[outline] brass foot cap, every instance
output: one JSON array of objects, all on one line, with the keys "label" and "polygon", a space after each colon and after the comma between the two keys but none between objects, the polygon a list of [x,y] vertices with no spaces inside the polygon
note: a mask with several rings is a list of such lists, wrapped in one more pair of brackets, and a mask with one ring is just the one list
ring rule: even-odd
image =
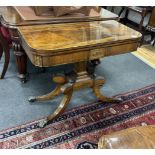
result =
[{"label": "brass foot cap", "polygon": [[47,124],[48,121],[46,120],[42,120],[44,121],[39,122],[38,126],[40,127],[38,128],[44,128]]},{"label": "brass foot cap", "polygon": [[28,98],[28,101],[31,102],[35,102],[36,100],[36,98],[32,96]]}]

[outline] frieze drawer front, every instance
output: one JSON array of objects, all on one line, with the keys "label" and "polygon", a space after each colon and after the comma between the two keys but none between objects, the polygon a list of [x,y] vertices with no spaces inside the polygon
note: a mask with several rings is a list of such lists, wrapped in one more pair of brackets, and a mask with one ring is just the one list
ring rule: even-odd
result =
[{"label": "frieze drawer front", "polygon": [[104,56],[106,49],[102,48],[98,49],[96,49],[90,50],[89,60],[90,58],[90,60],[97,59],[103,57],[104,57]]}]

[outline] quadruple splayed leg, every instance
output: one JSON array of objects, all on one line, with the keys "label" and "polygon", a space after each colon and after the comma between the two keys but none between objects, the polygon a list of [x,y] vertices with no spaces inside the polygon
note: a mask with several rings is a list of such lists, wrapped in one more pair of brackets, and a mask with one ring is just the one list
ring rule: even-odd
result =
[{"label": "quadruple splayed leg", "polygon": [[57,87],[51,92],[46,95],[34,97],[30,97],[29,100],[29,102],[41,101],[50,100],[57,96],[61,94],[63,94],[63,97],[57,109],[50,115],[49,115],[45,121],[40,122],[39,127],[43,127],[47,125],[48,123],[49,122],[60,115],[61,115],[68,105],[71,99],[73,92],[73,91],[88,87],[92,88],[94,93],[99,100],[104,101],[111,102],[115,101],[120,102],[121,100],[122,99],[114,98],[109,98],[105,96],[103,96],[100,92],[100,87],[103,86],[104,82],[104,80],[102,77],[98,77],[92,76],[86,71],[86,62],[80,62],[75,64],[75,70],[74,74],[70,75],[57,75],[53,77],[53,81],[57,84]]}]

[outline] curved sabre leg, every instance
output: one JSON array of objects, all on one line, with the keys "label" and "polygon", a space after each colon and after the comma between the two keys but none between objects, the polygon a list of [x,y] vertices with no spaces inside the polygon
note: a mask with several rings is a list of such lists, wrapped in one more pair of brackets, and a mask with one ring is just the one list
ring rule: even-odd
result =
[{"label": "curved sabre leg", "polygon": [[74,90],[70,91],[66,94],[64,94],[64,96],[60,103],[60,104],[56,110],[53,112],[55,113],[53,113],[47,117],[47,120],[42,121],[39,123],[39,127],[41,128],[45,127],[48,123],[49,122],[60,115],[65,110],[68,105],[70,101],[72,96],[73,91]]},{"label": "curved sabre leg", "polygon": [[115,102],[113,101],[117,102],[121,102],[123,100],[120,98],[113,98],[107,97],[101,94],[100,89],[100,87],[99,86],[94,84],[93,91],[97,98],[102,101],[105,102],[105,101],[110,102]]},{"label": "curved sabre leg", "polygon": [[40,101],[44,101],[52,99],[57,96],[61,93],[61,85],[58,85],[53,91],[45,95],[40,96],[36,96],[35,98],[35,96],[29,97],[28,101],[31,102]]}]

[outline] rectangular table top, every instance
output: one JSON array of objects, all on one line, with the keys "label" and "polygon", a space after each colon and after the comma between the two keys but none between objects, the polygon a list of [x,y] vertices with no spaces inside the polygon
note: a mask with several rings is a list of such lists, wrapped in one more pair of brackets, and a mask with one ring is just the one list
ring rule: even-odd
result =
[{"label": "rectangular table top", "polygon": [[92,48],[98,46],[103,46],[114,43],[119,43],[127,41],[131,41],[138,40],[141,36],[142,35],[138,32],[118,22],[113,20],[108,20],[110,21],[101,21],[85,22],[56,24],[41,25],[31,26],[23,26],[18,28],[21,37],[23,41],[29,48],[31,50],[34,52],[47,54],[50,53],[61,51],[75,50],[79,49]]}]

